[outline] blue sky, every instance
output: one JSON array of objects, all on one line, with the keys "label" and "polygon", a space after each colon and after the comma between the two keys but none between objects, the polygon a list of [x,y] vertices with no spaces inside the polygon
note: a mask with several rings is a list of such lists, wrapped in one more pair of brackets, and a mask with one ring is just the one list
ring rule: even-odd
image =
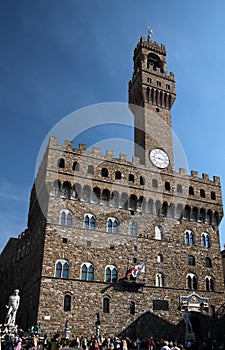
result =
[{"label": "blue sky", "polygon": [[[26,227],[30,192],[34,179],[36,161],[41,144],[50,130],[67,115],[81,108],[99,103],[112,102],[127,102],[128,81],[131,79],[133,50],[141,36],[147,36],[147,27],[151,26],[154,30],[153,39],[167,46],[167,69],[175,73],[177,92],[177,98],[172,111],[174,131],[181,141],[188,160],[189,168],[207,173],[220,176],[224,194],[225,180],[225,136],[225,83],[225,2],[221,0],[212,1],[180,0],[160,1],[144,0],[139,2],[132,0],[115,0],[111,1],[99,0],[9,0],[0,2],[0,116],[1,120],[0,137],[1,166],[0,179],[0,251],[10,236],[16,236]],[[225,223],[220,226],[221,246],[225,243]]]}]

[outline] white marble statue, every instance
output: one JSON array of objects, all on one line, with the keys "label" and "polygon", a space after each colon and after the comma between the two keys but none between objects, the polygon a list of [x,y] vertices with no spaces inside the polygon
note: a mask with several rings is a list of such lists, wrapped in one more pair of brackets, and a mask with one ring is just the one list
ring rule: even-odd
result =
[{"label": "white marble statue", "polygon": [[8,309],[5,322],[5,326],[15,326],[16,316],[20,301],[19,291],[20,290],[16,289],[14,290],[14,294],[9,297],[8,305],[6,305],[7,309]]}]

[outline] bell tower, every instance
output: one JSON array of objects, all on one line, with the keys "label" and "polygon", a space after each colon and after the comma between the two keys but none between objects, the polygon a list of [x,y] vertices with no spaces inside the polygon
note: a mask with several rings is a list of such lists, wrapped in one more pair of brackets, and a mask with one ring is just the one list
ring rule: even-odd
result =
[{"label": "bell tower", "polygon": [[174,163],[172,133],[171,109],[176,97],[175,86],[175,81],[173,72],[168,74],[166,66],[166,50],[165,45],[160,45],[151,38],[153,30],[149,29],[148,38],[141,37],[135,49],[133,58],[134,68],[132,79],[129,83],[129,106],[134,116],[134,137],[135,147],[134,152],[135,156],[139,157],[141,163],[147,166],[165,170],[172,171],[174,167]]}]

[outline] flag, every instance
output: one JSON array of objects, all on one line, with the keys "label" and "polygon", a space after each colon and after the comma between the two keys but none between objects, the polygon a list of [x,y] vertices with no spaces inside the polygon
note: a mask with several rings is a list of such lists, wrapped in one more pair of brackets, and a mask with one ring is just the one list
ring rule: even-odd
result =
[{"label": "flag", "polygon": [[138,274],[143,273],[145,273],[145,267],[146,267],[145,263],[141,263],[143,264],[137,265],[131,269],[131,272],[132,276],[136,278]]}]

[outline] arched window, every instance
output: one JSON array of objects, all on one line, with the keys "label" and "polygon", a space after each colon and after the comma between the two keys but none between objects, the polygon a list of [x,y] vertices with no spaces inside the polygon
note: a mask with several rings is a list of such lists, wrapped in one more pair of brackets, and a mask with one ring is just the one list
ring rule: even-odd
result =
[{"label": "arched window", "polygon": [[115,179],[121,179],[121,172],[117,170],[115,173]]},{"label": "arched window", "polygon": [[55,180],[53,184],[52,190],[51,193],[52,195],[57,196],[59,195],[61,188],[61,184],[59,180]]},{"label": "arched window", "polygon": [[178,193],[182,193],[182,185],[181,184],[177,184],[177,191]]},{"label": "arched window", "polygon": [[196,222],[198,218],[198,208],[197,207],[193,207],[191,214],[191,220]]},{"label": "arched window", "polygon": [[155,179],[153,179],[152,182],[152,187],[154,188],[158,188],[158,181]]},{"label": "arched window", "polygon": [[164,279],[162,273],[157,273],[156,276],[156,286],[159,287],[163,287],[164,285]]},{"label": "arched window", "polygon": [[207,210],[205,222],[210,225],[212,224],[212,219],[213,215],[211,210],[209,210],[211,209]]},{"label": "arched window", "polygon": [[178,204],[176,208],[176,210],[175,215],[176,219],[181,219],[183,211],[183,205],[182,204]]},{"label": "arched window", "polygon": [[128,182],[133,183],[134,183],[134,175],[133,174],[129,174],[128,178]]},{"label": "arched window", "polygon": [[72,213],[68,210],[63,210],[62,212],[61,210],[59,224],[63,226],[66,226],[71,227],[72,225]]},{"label": "arched window", "polygon": [[68,295],[68,294],[64,296],[64,311],[71,311],[71,295]]},{"label": "arched window", "polygon": [[135,211],[136,211],[137,207],[137,196],[133,194],[130,196],[129,203],[129,209]]},{"label": "arched window", "polygon": [[74,171],[79,171],[80,170],[80,166],[78,162],[76,160],[73,164],[72,169]]},{"label": "arched window", "polygon": [[85,214],[84,217],[84,229],[96,230],[95,229],[95,217],[91,214]]},{"label": "arched window", "polygon": [[130,236],[132,237],[136,237],[137,235],[137,224],[133,222],[132,221],[129,225],[130,232]]},{"label": "arched window", "polygon": [[189,195],[194,195],[194,189],[191,185],[189,188]]},{"label": "arched window", "polygon": [[190,220],[191,210],[190,206],[189,205],[185,205],[185,207],[183,211],[183,219],[186,220]]},{"label": "arched window", "polygon": [[171,191],[170,190],[170,183],[169,182],[165,182],[165,190]]},{"label": "arched window", "polygon": [[112,233],[118,233],[118,223],[117,219],[116,219],[112,217],[113,218],[109,218],[107,221],[107,232]]},{"label": "arched window", "polygon": [[102,177],[108,177],[108,169],[106,168],[102,168],[102,169],[101,173]]},{"label": "arched window", "polygon": [[81,280],[86,281],[93,281],[94,279],[94,268],[92,264],[88,262],[85,263],[84,262],[81,268]]},{"label": "arched window", "polygon": [[58,167],[60,168],[64,168],[65,166],[65,160],[62,158],[61,157],[58,161]]},{"label": "arched window", "polygon": [[91,191],[91,187],[87,185],[86,184],[83,188],[82,193],[82,199],[84,202],[88,202],[90,201]]},{"label": "arched window", "polygon": [[110,311],[110,301],[109,297],[104,297],[103,300],[103,313],[109,313]]},{"label": "arched window", "polygon": [[90,174],[94,174],[94,169],[93,165],[88,165],[87,173]]},{"label": "arched window", "polygon": [[200,211],[199,215],[198,220],[200,223],[204,223],[205,221],[205,209],[201,208]]},{"label": "arched window", "polygon": [[205,190],[204,189],[200,189],[200,196],[203,198],[205,198]]},{"label": "arched window", "polygon": [[206,291],[214,291],[214,280],[211,276],[207,276],[205,279],[205,285]]},{"label": "arched window", "polygon": [[113,207],[118,207],[119,203],[119,192],[117,191],[113,191],[111,195],[110,201],[110,205]]},{"label": "arched window", "polygon": [[185,233],[185,244],[188,245],[194,245],[194,233],[190,230],[186,230]]},{"label": "arched window", "polygon": [[160,240],[162,240],[162,235],[163,231],[162,233],[162,227],[160,226],[156,226],[155,229],[155,239]]},{"label": "arched window", "polygon": [[145,197],[141,196],[142,197],[139,197],[137,204],[137,210],[143,212],[145,212],[146,205],[146,201]]},{"label": "arched window", "polygon": [[209,248],[210,246],[210,239],[208,234],[206,233],[202,233],[201,238],[201,243],[202,247],[204,247]]},{"label": "arched window", "polygon": [[131,315],[135,315],[135,303],[136,302],[132,301],[130,303],[130,313]]},{"label": "arched window", "polygon": [[92,199],[93,203],[98,204],[100,200],[100,192],[101,194],[100,188],[96,187],[94,187],[93,190],[92,195]]},{"label": "arched window", "polygon": [[207,257],[205,259],[205,266],[209,268],[213,267],[212,266],[211,258]]},{"label": "arched window", "polygon": [[193,266],[195,266],[195,257],[192,255],[188,255],[188,265]]},{"label": "arched window", "polygon": [[118,272],[117,273],[117,268],[115,266],[111,265],[110,265],[106,267],[105,272],[105,282],[110,283],[117,282]]},{"label": "arched window", "polygon": [[104,189],[102,192],[101,199],[101,204],[103,205],[107,205],[109,204],[110,194],[109,190],[108,189]]},{"label": "arched window", "polygon": [[153,70],[156,70],[156,68],[161,68],[161,69],[163,68],[162,63],[159,56],[154,53],[149,53],[148,57],[147,58],[147,68],[153,67]]},{"label": "arched window", "polygon": [[216,195],[214,191],[212,191],[211,194],[211,198],[212,200],[216,200]]},{"label": "arched window", "polygon": [[143,176],[140,176],[140,185],[143,185],[141,186],[145,185],[145,180]]},{"label": "arched window", "polygon": [[79,201],[81,197],[81,185],[77,183],[74,186],[73,184],[71,197],[74,201],[75,200]]},{"label": "arched window", "polygon": [[55,277],[59,278],[63,278],[68,279],[69,277],[69,265],[67,261],[65,260],[59,260],[56,262],[55,269]]},{"label": "arched window", "polygon": [[121,195],[120,200],[120,205],[122,209],[127,209],[128,205],[128,197],[127,193],[124,193],[124,191]]},{"label": "arched window", "polygon": [[191,273],[189,273],[186,278],[187,284],[187,288],[191,290],[197,290],[197,278],[195,274]]},{"label": "arched window", "polygon": [[63,183],[61,193],[61,197],[68,199],[70,198],[71,190],[71,185],[70,183],[66,181],[66,182]]}]

